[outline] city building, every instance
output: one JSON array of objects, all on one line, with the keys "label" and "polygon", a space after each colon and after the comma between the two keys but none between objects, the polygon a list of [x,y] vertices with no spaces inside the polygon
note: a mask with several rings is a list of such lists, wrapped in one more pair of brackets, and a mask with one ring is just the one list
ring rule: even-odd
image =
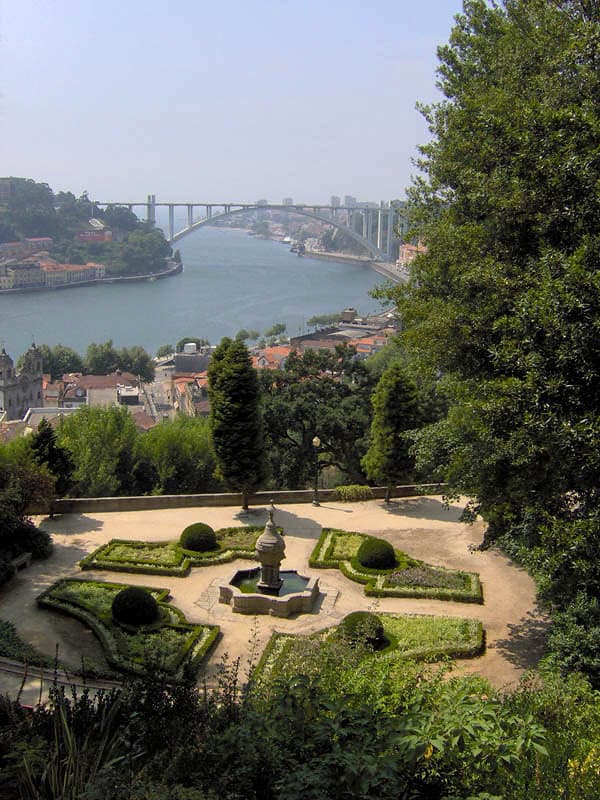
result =
[{"label": "city building", "polygon": [[33,344],[24,355],[23,366],[20,372],[16,370],[12,359],[2,347],[0,354],[0,415],[4,412],[3,418],[7,421],[22,419],[29,408],[42,406],[42,383],[43,377],[42,360],[40,352]]}]

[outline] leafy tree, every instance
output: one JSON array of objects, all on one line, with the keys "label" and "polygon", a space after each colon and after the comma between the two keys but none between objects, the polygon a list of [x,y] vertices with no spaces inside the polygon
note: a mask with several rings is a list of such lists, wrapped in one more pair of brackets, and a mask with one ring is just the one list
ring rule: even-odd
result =
[{"label": "leafy tree", "polygon": [[260,335],[259,331],[251,329],[250,330],[243,328],[236,333],[235,339],[241,341],[250,340],[254,340],[258,339]]},{"label": "leafy tree", "polygon": [[39,424],[36,432],[32,433],[30,442],[34,460],[38,464],[46,466],[49,471],[56,479],[55,488],[56,493],[60,496],[67,494],[71,485],[73,469],[73,463],[69,453],[64,447],[60,447],[57,443],[57,438],[54,430],[46,418],[44,417]]},{"label": "leafy tree", "polygon": [[[72,349],[61,344],[58,344],[51,347],[45,344],[36,345],[41,354],[43,367],[45,373],[49,373],[53,379],[60,379],[65,374],[73,372],[83,372],[84,368],[83,361],[77,352]],[[17,360],[17,369],[21,369],[24,363],[24,355]]]},{"label": "leafy tree", "polygon": [[139,376],[145,382],[153,382],[155,373],[155,365],[153,360],[144,348],[138,345],[135,345],[128,348],[124,347],[119,352],[119,368],[123,370]]},{"label": "leafy tree", "polygon": [[176,347],[176,352],[183,352],[184,346],[187,343],[195,343],[198,348],[211,345],[207,339],[191,336],[189,337],[184,337],[177,342]]},{"label": "leafy tree", "polygon": [[86,406],[65,417],[58,438],[58,444],[68,450],[74,465],[73,476],[73,496],[110,496],[130,493],[134,483],[133,468],[134,460],[133,455],[137,434],[135,424],[131,415],[126,408],[120,407],[101,408]]},{"label": "leafy tree", "polygon": [[338,322],[340,317],[340,313],[334,313],[330,314],[326,314],[316,315],[308,319],[306,324],[309,328],[313,328],[326,327],[334,324]]},{"label": "leafy tree", "polygon": [[[421,175],[411,193],[414,230],[426,243],[429,251],[417,258],[409,287],[394,291],[415,365],[426,373],[444,375],[452,395],[447,419],[423,431],[417,442],[421,462],[436,465],[455,491],[474,497],[473,512],[480,512],[488,522],[486,544],[498,539],[519,551],[532,567],[544,564],[544,552],[560,550],[560,531],[580,520],[592,519],[598,510],[598,454],[600,450],[600,362],[598,355],[600,216],[598,141],[600,133],[600,74],[598,58],[598,4],[534,0],[512,0],[503,6],[470,0],[457,20],[448,45],[440,49],[439,83],[446,99],[424,110],[432,133],[431,142],[421,148]],[[582,579],[589,568],[587,555],[576,563]],[[559,607],[569,606],[563,595]]]},{"label": "leafy tree", "polygon": [[282,370],[265,370],[260,375],[264,399],[265,427],[272,479],[275,487],[301,488],[313,481],[315,452],[312,440],[317,434],[321,441],[319,460],[321,467],[336,466],[354,483],[365,482],[360,461],[366,449],[365,439],[370,423],[369,398],[374,385],[363,363],[354,359],[355,352],[352,348],[339,347],[335,353],[324,351],[308,351],[302,354],[291,353]]},{"label": "leafy tree", "polygon": [[140,226],[140,221],[134,213],[124,206],[108,206],[103,215],[105,224],[110,228],[124,233],[137,230]]},{"label": "leafy tree", "polygon": [[164,344],[159,347],[156,352],[156,358],[162,358],[166,357],[170,355],[174,352],[174,347],[170,344]]},{"label": "leafy tree", "polygon": [[389,367],[383,374],[372,396],[373,414],[369,448],[362,461],[367,475],[371,480],[384,482],[387,486],[385,502],[389,502],[393,485],[409,478],[412,472],[413,460],[409,453],[410,442],[406,438],[405,432],[417,426],[420,420],[420,413],[416,385],[408,376],[400,365],[396,363]]},{"label": "leafy tree", "polygon": [[229,487],[242,493],[244,510],[248,508],[247,494],[261,485],[266,476],[262,418],[259,386],[256,372],[252,366],[248,351],[243,342],[224,338],[215,350],[208,368],[209,394],[211,408],[210,417],[214,447],[218,465],[217,474]]},{"label": "leafy tree", "polygon": [[[31,457],[31,450],[27,439],[18,439],[8,444],[0,444],[0,560],[10,559],[14,555],[30,549],[29,545],[36,538],[37,530],[28,518],[27,509],[31,504],[49,505],[54,491],[54,479],[45,467],[37,464]],[[46,546],[49,541],[46,534]],[[47,555],[46,551],[39,555]]]},{"label": "leafy tree", "polygon": [[119,369],[120,365],[120,358],[118,353],[114,347],[111,339],[104,343],[91,343],[86,350],[85,363],[86,372],[92,374],[107,375]]},{"label": "leafy tree", "polygon": [[207,419],[181,416],[172,421],[164,421],[137,439],[135,450],[136,476],[140,482],[142,491],[167,494],[208,492],[217,491],[222,486],[214,476],[216,463],[211,440],[210,425]]},{"label": "leafy tree", "polygon": [[279,336],[285,332],[287,327],[285,323],[275,323],[268,329],[264,332],[264,336],[268,338],[271,337],[275,337]]}]

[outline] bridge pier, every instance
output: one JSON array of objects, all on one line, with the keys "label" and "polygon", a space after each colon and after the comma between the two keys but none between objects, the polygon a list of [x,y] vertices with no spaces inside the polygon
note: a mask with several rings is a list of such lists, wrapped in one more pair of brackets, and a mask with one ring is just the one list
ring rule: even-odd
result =
[{"label": "bridge pier", "polygon": [[188,204],[187,207],[187,215],[188,227],[191,227],[193,224],[193,210],[194,206],[192,204]]},{"label": "bridge pier", "polygon": [[174,210],[175,208],[173,204],[168,204],[168,218],[169,238],[170,241],[174,235]]},{"label": "bridge pier", "polygon": [[147,197],[147,202],[146,206],[147,212],[147,216],[146,220],[149,224],[154,225],[156,220],[156,197],[154,194],[150,195],[150,193]]}]

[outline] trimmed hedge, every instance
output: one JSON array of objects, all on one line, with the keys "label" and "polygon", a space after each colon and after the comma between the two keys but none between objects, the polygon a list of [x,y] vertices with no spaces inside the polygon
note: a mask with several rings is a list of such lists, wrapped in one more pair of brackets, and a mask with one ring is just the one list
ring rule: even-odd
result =
[{"label": "trimmed hedge", "polygon": [[148,592],[136,586],[132,586],[124,589],[115,596],[112,603],[112,616],[115,621],[131,626],[150,625],[157,621],[159,614],[158,604],[154,597]]},{"label": "trimmed hedge", "polygon": [[347,615],[342,621],[338,627],[337,632],[352,645],[362,645],[374,651],[382,649],[387,644],[384,632],[384,628],[381,619],[376,615],[367,611],[356,611]]},{"label": "trimmed hedge", "polygon": [[[177,541],[149,542],[130,540],[114,539],[98,548],[79,562],[81,570],[100,569],[124,572],[182,577],[189,574],[191,567],[206,566],[229,562],[238,558],[254,560],[254,547],[256,540],[265,528],[259,526],[225,527],[215,531],[218,549],[201,553],[184,549]],[[167,548],[175,554],[176,564],[161,564],[160,551]],[[139,558],[132,552],[126,557],[115,555],[122,548],[140,552]],[[157,558],[152,557],[152,550],[157,550]]]},{"label": "trimmed hedge", "polygon": [[218,546],[216,536],[214,530],[207,523],[198,522],[186,527],[180,535],[179,543],[184,550],[189,550],[195,552],[205,552],[215,550]]},{"label": "trimmed hedge", "polygon": [[[483,603],[483,595],[481,583],[478,574],[436,567],[411,558],[401,551],[394,551],[397,565],[387,570],[367,568],[361,565],[356,554],[343,558],[334,557],[338,537],[358,537],[362,540],[377,539],[364,534],[323,527],[321,535],[309,559],[309,567],[324,569],[337,568],[346,577],[365,586],[365,595],[373,597],[418,597],[474,603]],[[417,585],[414,579],[419,570],[426,573],[430,579],[437,573],[461,577],[464,588],[451,588],[447,586]],[[402,584],[402,572],[407,569],[407,584]],[[440,581],[443,585],[449,583],[445,577]],[[356,551],[362,546],[362,541]]]},{"label": "trimmed hedge", "polygon": [[374,495],[370,486],[364,485],[353,484],[351,485],[343,485],[335,487],[335,500],[342,502],[357,502],[371,500]]},{"label": "trimmed hedge", "polygon": [[161,615],[156,623],[131,630],[115,622],[112,617],[112,599],[128,585],[73,579],[63,579],[52,585],[39,596],[37,602],[40,607],[54,610],[76,618],[90,627],[100,642],[108,663],[119,671],[145,676],[160,671],[170,680],[181,681],[193,676],[219,636],[219,626],[189,624],[180,610],[167,604],[168,590],[141,586],[157,600]]},{"label": "trimmed hedge", "polygon": [[359,549],[356,557],[360,565],[369,569],[380,570],[386,570],[396,568],[397,562],[393,546],[385,540],[373,537],[369,537],[364,540]]}]

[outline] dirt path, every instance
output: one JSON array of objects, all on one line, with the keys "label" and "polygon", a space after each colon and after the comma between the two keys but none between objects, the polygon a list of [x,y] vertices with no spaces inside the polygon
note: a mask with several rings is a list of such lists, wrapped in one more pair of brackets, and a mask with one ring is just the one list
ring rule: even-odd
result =
[{"label": "dirt path", "polygon": [[[484,605],[430,600],[386,598],[376,601],[380,611],[460,616],[481,619],[486,630],[487,648],[483,657],[457,662],[456,671],[479,673],[499,687],[515,684],[523,670],[535,666],[542,652],[545,620],[536,608],[534,583],[528,575],[498,552],[472,552],[468,547],[481,541],[482,525],[469,526],[458,522],[462,505],[456,503],[447,510],[439,497],[401,499],[388,508],[380,501],[350,504],[328,503],[317,508],[307,504],[283,506],[275,511],[275,521],[284,528],[286,536],[286,558],[282,566],[320,577],[322,597],[316,612],[285,620],[262,616],[256,619],[232,613],[230,607],[218,603],[218,584],[230,576],[237,563],[195,569],[185,578],[86,571],[85,577],[137,584],[169,587],[175,605],[183,610],[190,621],[220,624],[223,636],[211,658],[209,673],[226,653],[245,662],[250,638],[262,650],[273,630],[308,633],[336,623],[349,611],[373,607],[373,600],[364,596],[362,586],[345,578],[338,570],[310,570],[307,561],[324,525],[382,536],[411,555],[432,564],[478,572],[483,583]],[[54,537],[55,553],[48,562],[36,562],[0,590],[0,618],[13,622],[21,636],[52,657],[58,644],[60,658],[76,671],[83,655],[103,663],[101,648],[89,629],[76,621],[37,608],[35,598],[58,578],[81,575],[77,562],[95,548],[113,538],[159,540],[175,539],[186,525],[201,519],[216,528],[236,524],[265,524],[266,509],[254,509],[243,519],[236,508],[202,508],[80,515],[38,520]],[[0,691],[15,691],[15,678],[0,672]],[[39,693],[39,683],[30,692]]]}]

